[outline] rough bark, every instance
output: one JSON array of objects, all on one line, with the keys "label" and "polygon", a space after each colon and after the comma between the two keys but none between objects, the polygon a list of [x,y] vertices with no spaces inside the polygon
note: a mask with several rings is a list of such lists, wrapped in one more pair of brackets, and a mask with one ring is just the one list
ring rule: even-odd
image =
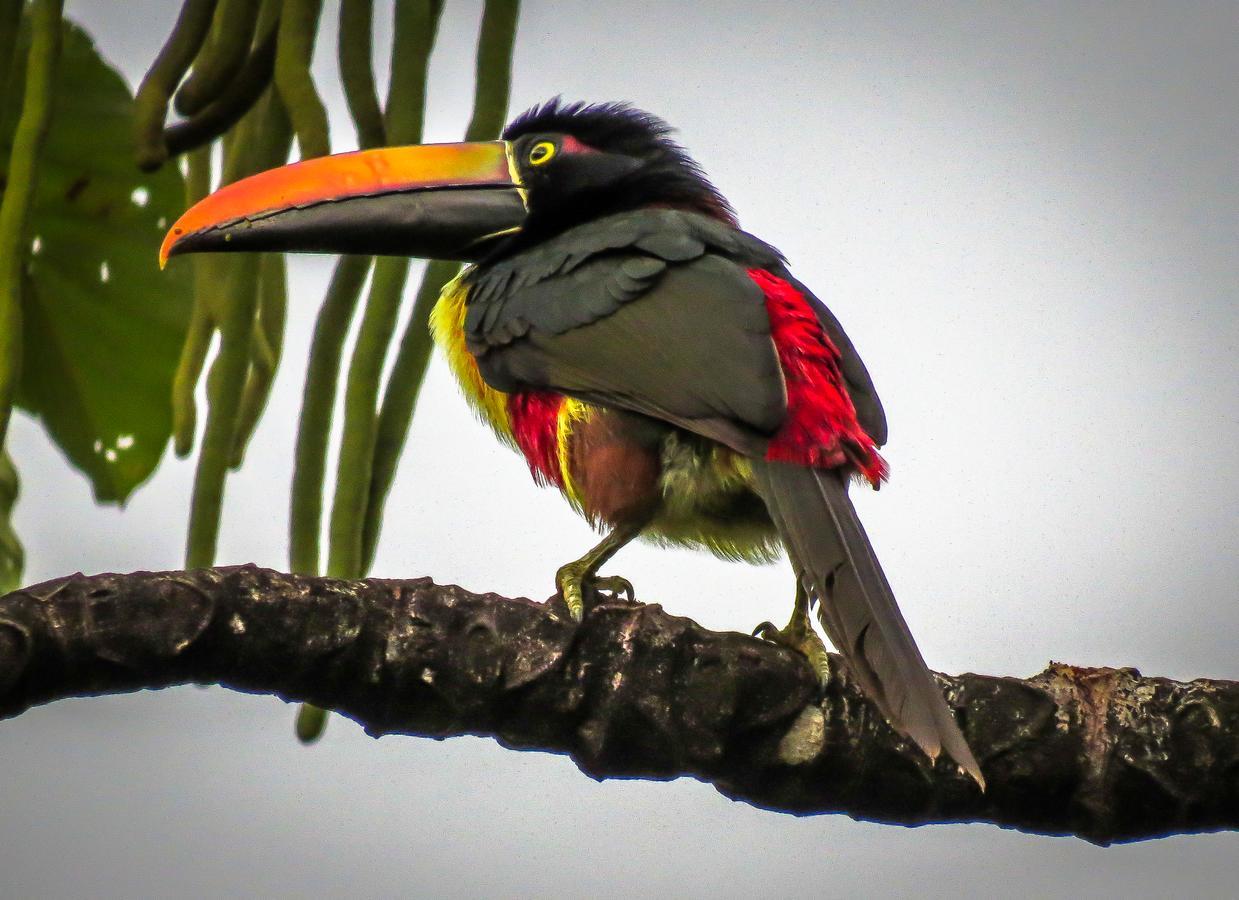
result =
[{"label": "rough bark", "polygon": [[591,777],[699,778],[725,794],[765,808],[799,814],[842,812],[857,818],[904,824],[962,821],[988,822],[1032,832],[1075,835],[1098,844],[1239,826],[1239,682],[1145,678],[1133,669],[1086,669],[1056,664],[1029,680],[968,674],[940,680],[989,781],[986,794],[944,760],[933,764],[889,729],[838,664],[822,691],[803,658],[779,646],[736,633],[715,633],[653,605],[600,604],[578,625],[559,604],[474,594],[425,579],[349,581],[291,575],[247,566],[199,571],[71,576],[0,597],[0,719],[61,698],[197,683],[275,695],[338,710],[373,734],[491,735],[507,747],[566,753]]}]

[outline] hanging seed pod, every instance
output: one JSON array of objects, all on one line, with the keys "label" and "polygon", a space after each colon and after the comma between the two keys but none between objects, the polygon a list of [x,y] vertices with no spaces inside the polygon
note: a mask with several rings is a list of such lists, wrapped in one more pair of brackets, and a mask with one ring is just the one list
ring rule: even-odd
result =
[{"label": "hanging seed pod", "polygon": [[[379,332],[393,322],[405,276],[397,281],[387,272],[390,264],[404,261],[379,260],[349,373],[343,442],[332,514],[328,573],[361,576],[372,566],[385,501],[423,379],[430,348],[428,314],[442,287],[459,269],[455,263],[433,262],[427,267],[377,419],[374,415],[375,392],[388,339]],[[342,0],[340,60],[346,95],[362,146],[420,141],[424,116],[427,63],[442,8],[441,2],[405,2],[397,4],[391,85],[385,122],[379,118],[368,44],[372,5],[368,0]],[[321,360],[325,374],[307,379],[293,496],[292,559],[296,571],[317,571],[327,422],[333,397],[340,350],[356,301],[332,303],[349,259],[341,260],[319,320],[311,361]],[[488,1],[482,20],[474,114],[468,130],[470,141],[498,135],[508,103],[511,54],[519,3]],[[306,703],[299,709],[296,731],[303,744],[319,739],[328,719],[326,711]],[[355,275],[358,290],[365,271],[359,267]],[[421,98],[416,104],[405,101],[405,97]]]},{"label": "hanging seed pod", "polygon": [[[229,465],[234,457],[242,409],[241,402],[251,367],[255,325],[258,315],[261,256],[241,253],[227,260],[227,267],[219,279],[220,287],[214,313],[220,334],[219,348],[207,379],[208,413],[195,476],[186,553],[186,567],[193,568],[213,565],[217,544],[224,486]],[[227,183],[286,161],[291,140],[291,130],[277,95],[269,91],[226,143],[222,182]]]},{"label": "hanging seed pod", "polygon": [[[195,255],[191,261],[193,272],[193,304],[187,333],[172,385],[173,441],[174,452],[182,459],[191,453],[196,430],[197,412],[195,393],[215,329],[215,321],[210,296],[215,282],[210,273],[218,261],[206,255]],[[185,195],[186,208],[191,207],[210,192],[212,180],[211,149],[207,147],[190,152],[186,161]]]},{"label": "hanging seed pod", "polygon": [[12,512],[19,494],[19,479],[18,474],[7,452],[0,448],[0,595],[19,587],[24,567],[24,549],[11,524]]},{"label": "hanging seed pod", "polygon": [[240,72],[249,55],[261,4],[260,0],[222,0],[216,9],[212,38],[206,42],[194,61],[192,70],[175,94],[173,104],[176,111],[183,116],[190,116],[198,112],[215,100],[229,87]]},{"label": "hanging seed pod", "polygon": [[443,8],[442,0],[397,0],[395,6],[393,44],[389,88],[384,114],[386,137],[394,145],[420,143],[423,129],[429,62]]},{"label": "hanging seed pod", "polygon": [[510,96],[512,59],[520,4],[519,0],[487,0],[481,22],[476,63],[475,95],[473,112],[466,133],[465,141],[496,140],[504,127]]},{"label": "hanging seed pod", "polygon": [[327,575],[352,579],[362,577],[362,538],[373,456],[376,420],[376,403],[383,364],[394,332],[401,299],[409,268],[409,260],[402,257],[381,257],[375,263],[365,309],[350,364],[345,392],[344,421],[329,530],[329,547]]},{"label": "hanging seed pod", "polygon": [[160,167],[168,157],[168,151],[164,141],[164,126],[171,96],[201,48],[210,30],[217,0],[186,0],[172,32],[144,78],[135,97],[134,115],[137,164],[143,171],[152,171]]},{"label": "hanging seed pod", "polygon": [[[362,539],[370,485],[377,417],[377,403],[383,364],[393,336],[410,260],[386,256],[375,263],[370,290],[351,359],[345,392],[345,417],[329,529],[328,575],[354,578],[363,576]],[[397,0],[392,57],[392,73],[386,112],[386,134],[394,143],[418,143],[421,139],[429,60],[443,4],[426,0]]]},{"label": "hanging seed pod", "polygon": [[164,131],[163,137],[168,155],[176,156],[207,144],[228,132],[252,109],[271,82],[274,74],[278,35],[278,19],[273,19],[264,25],[260,22],[258,41],[237,76],[215,100],[191,118],[173,125]]},{"label": "hanging seed pod", "polygon": [[24,4],[24,0],[0,0],[0,123],[9,119],[7,105],[10,101],[9,83],[15,68],[15,56],[17,48],[17,41]]},{"label": "hanging seed pod", "polygon": [[250,370],[240,405],[231,462],[231,469],[239,469],[243,462],[245,451],[269,398],[274,378],[282,353],[287,307],[286,264],[282,254],[268,253],[261,256],[258,280],[258,310],[250,357]]},{"label": "hanging seed pod", "polygon": [[330,151],[326,110],[314,84],[310,69],[315,41],[322,9],[322,0],[284,0],[282,8],[275,68],[275,83],[293,124],[302,159],[327,155]]},{"label": "hanging seed pod", "polygon": [[[460,269],[456,262],[434,261],[427,266],[385,390],[377,424],[374,453],[362,541],[362,554],[365,572],[372,566],[382,525],[385,504],[407,436],[432,349],[429,327],[430,314],[443,288]],[[496,140],[502,130],[509,102],[512,58],[520,0],[487,0],[480,29],[477,57],[474,108],[466,134],[466,141]]]},{"label": "hanging seed pod", "polygon": [[362,539],[362,555],[365,571],[372,567],[382,526],[385,504],[407,436],[432,349],[432,341],[429,328],[429,316],[443,288],[459,272],[459,264],[435,259],[427,265],[385,389],[377,422],[374,451]]},{"label": "hanging seed pod", "polygon": [[346,101],[357,132],[359,145],[363,150],[386,145],[386,132],[378,99],[372,62],[373,43],[372,36],[373,0],[342,0],[339,19],[338,62]]},{"label": "hanging seed pod", "polygon": [[338,261],[317,318],[310,350],[295,451],[290,510],[290,564],[292,571],[303,574],[320,574],[320,539],[324,484],[331,424],[345,340],[355,314],[372,260],[366,256],[344,256]]},{"label": "hanging seed pod", "polygon": [[207,379],[207,419],[194,480],[185,562],[187,568],[207,567],[214,564],[226,474],[231,458],[240,398],[248,372],[250,340],[255,309],[255,285],[259,261],[256,256],[240,255],[221,284],[231,301],[225,315],[219,320],[220,344]]},{"label": "hanging seed pod", "polygon": [[[311,345],[296,446],[290,506],[290,564],[293,572],[319,574],[321,563],[320,537],[324,485],[331,422],[344,346],[372,261],[370,257],[346,257],[339,258],[317,319]],[[377,97],[372,61],[373,0],[342,0],[338,39],[338,58],[344,91],[361,146],[366,148],[384,145],[387,137]]]}]

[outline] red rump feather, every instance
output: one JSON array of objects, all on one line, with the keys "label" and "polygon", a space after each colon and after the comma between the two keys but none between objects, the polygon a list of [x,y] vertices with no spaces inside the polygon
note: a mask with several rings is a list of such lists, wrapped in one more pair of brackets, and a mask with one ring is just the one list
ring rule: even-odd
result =
[{"label": "red rump feather", "polygon": [[850,464],[876,488],[887,475],[887,464],[879,454],[873,441],[860,425],[839,368],[840,353],[824,331],[808,301],[788,282],[764,270],[755,268],[747,272],[764,293],[774,342],[786,383],[788,416],[768,445],[766,459],[823,468],[832,468]]},{"label": "red rump feather", "polygon": [[558,418],[564,399],[563,395],[549,391],[524,391],[510,394],[507,401],[508,413],[514,439],[525,457],[535,480],[540,484],[549,484],[562,488],[564,483],[558,457]]}]

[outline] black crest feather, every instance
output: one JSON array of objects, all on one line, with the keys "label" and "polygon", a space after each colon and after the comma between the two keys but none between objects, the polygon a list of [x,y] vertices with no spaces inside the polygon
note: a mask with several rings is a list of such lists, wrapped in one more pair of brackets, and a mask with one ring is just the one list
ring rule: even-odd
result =
[{"label": "black crest feather", "polygon": [[520,113],[505,129],[502,138],[510,141],[531,133],[565,133],[598,150],[626,155],[656,163],[663,172],[676,174],[696,184],[700,189],[700,202],[705,211],[734,225],[736,221],[734,210],[684,148],[670,136],[676,131],[665,121],[626,102],[585,103],[564,101],[559,96]]}]

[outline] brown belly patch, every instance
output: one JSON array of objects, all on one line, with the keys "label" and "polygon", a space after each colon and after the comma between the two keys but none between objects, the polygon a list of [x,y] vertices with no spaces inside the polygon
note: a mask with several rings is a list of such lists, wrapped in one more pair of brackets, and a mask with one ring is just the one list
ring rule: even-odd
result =
[{"label": "brown belly patch", "polygon": [[661,428],[647,419],[618,411],[596,408],[590,416],[575,426],[570,439],[569,454],[571,476],[586,515],[593,522],[604,522],[612,526],[648,517],[657,509],[661,496],[659,486]]}]

